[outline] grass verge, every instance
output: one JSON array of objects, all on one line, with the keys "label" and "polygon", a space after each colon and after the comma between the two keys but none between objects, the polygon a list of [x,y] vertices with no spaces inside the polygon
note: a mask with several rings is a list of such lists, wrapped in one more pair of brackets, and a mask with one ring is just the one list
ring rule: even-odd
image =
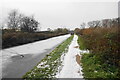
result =
[{"label": "grass verge", "polygon": [[[116,66],[104,63],[100,55],[99,54],[91,53],[86,53],[82,54],[82,56],[81,61],[83,70],[82,70],[84,78],[90,80],[88,79],[92,80],[91,79],[97,80],[95,79],[101,79],[102,78],[103,79],[114,80],[118,78],[120,78],[118,75],[119,75],[119,70]],[[79,36],[78,42],[81,47],[79,48],[81,49],[85,49],[84,41],[81,36],[80,38]]]},{"label": "grass verge", "polygon": [[116,66],[111,66],[107,64],[101,62],[101,58],[100,57],[93,54],[84,54],[83,53],[82,58],[81,60],[83,69],[84,77],[84,78],[88,79],[95,78],[93,79],[97,78],[95,79],[102,78],[112,80],[117,79],[115,78],[119,78],[117,76],[118,72],[118,68],[114,67]]},{"label": "grass verge", "polygon": [[78,35],[78,40],[77,41],[80,46],[78,47],[82,50],[86,49],[84,42],[84,40],[79,36]]},{"label": "grass verge", "polygon": [[26,73],[23,77],[23,79],[27,80],[31,79],[36,80],[38,78],[54,78],[58,70],[57,70],[59,65],[61,64],[60,58],[63,53],[67,52],[67,49],[65,49],[69,47],[68,46],[71,42],[73,38],[73,35],[70,37],[65,41],[61,44],[49,54],[43,59],[42,59],[40,63],[36,64],[38,65],[36,66],[30,71]]}]

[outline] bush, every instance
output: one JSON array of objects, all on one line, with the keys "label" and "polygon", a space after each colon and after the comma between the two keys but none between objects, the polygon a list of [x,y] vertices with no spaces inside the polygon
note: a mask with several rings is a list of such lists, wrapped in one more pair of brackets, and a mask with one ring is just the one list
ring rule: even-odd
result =
[{"label": "bush", "polygon": [[119,75],[118,77],[119,72],[118,68],[115,66],[109,66],[109,64],[102,63],[101,60],[100,56],[98,56],[91,54],[84,54],[83,53],[82,58],[81,60],[83,69],[84,77],[89,79],[92,78],[102,78],[109,79],[120,78]]},{"label": "bush", "polygon": [[[80,43],[80,47],[81,45],[85,47],[85,48],[82,49],[89,49],[91,53],[92,54],[83,55],[82,59],[83,69],[84,74],[86,78],[92,78],[90,77],[95,78],[120,78],[120,53],[119,55],[120,51],[119,48],[120,42],[119,44],[120,40],[120,32],[119,34],[120,28],[117,26],[113,26],[115,27],[103,27],[89,28],[80,30],[78,30],[82,32],[78,33],[77,34],[82,38],[77,41]],[[98,68],[98,72],[96,73],[93,72],[97,69],[95,68]],[[96,66],[99,65],[100,67]],[[90,68],[92,69],[89,69]]]}]

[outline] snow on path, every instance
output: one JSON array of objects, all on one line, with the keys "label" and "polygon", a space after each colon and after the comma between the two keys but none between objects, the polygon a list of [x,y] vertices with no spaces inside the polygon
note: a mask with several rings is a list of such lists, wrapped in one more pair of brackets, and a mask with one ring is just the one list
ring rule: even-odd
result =
[{"label": "snow on path", "polygon": [[78,45],[77,41],[78,37],[77,35],[74,35],[74,37],[68,49],[68,51],[64,57],[63,64],[62,62],[63,67],[61,71],[59,71],[61,72],[56,75],[57,78],[83,78],[81,70],[82,70],[81,66],[76,62],[76,55],[82,56],[80,55],[80,51],[79,48],[75,48],[75,46],[79,46]]},{"label": "snow on path", "polygon": [[0,50],[0,54],[3,54],[1,55],[0,56],[0,61],[2,58],[2,67],[4,67],[8,62],[9,64],[10,58],[11,57],[16,55],[25,54],[30,54],[37,55],[43,53],[48,49],[50,49],[55,46],[59,44],[65,40],[69,37],[70,37],[70,33],[69,35],[67,35],[55,37],[48,39],[44,40],[31,43],[19,46],[6,49]]}]

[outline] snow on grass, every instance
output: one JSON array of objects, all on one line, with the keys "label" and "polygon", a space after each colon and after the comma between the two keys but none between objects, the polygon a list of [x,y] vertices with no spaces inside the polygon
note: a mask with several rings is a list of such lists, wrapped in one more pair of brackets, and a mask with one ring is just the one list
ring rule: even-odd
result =
[{"label": "snow on grass", "polygon": [[36,68],[42,68],[49,67],[49,65],[44,65],[48,62],[46,61],[42,62],[36,66],[38,67]]},{"label": "snow on grass", "polygon": [[[68,51],[64,57],[64,60],[62,64],[63,66],[62,70],[58,73],[57,73],[56,77],[59,78],[83,78],[82,74],[83,74],[81,71],[82,69],[80,65],[76,62],[76,55],[82,56],[80,55],[80,51],[79,48],[75,48],[75,46],[79,46],[78,45],[77,41],[78,37],[77,35],[74,35],[73,41],[71,43],[68,49]],[[83,52],[85,52],[84,50]]]},{"label": "snow on grass", "polygon": [[73,38],[73,36],[70,37],[54,49],[50,54],[46,55],[46,57],[41,60],[37,65],[38,66],[36,66],[30,71],[23,76],[24,79],[31,78],[54,78],[56,74],[57,73],[59,68],[61,65],[61,59],[60,61],[61,55],[62,55],[67,52],[68,52],[68,49],[67,49]]},{"label": "snow on grass", "polygon": [[[63,66],[64,57],[66,53],[65,51],[64,54],[63,52],[59,60],[60,62],[58,66],[56,74],[60,74],[58,73],[62,70]],[[69,48],[64,49],[67,51],[68,49]],[[56,77],[56,76],[55,75],[55,77]]]},{"label": "snow on grass", "polygon": [[89,53],[89,50],[80,50],[80,54]]},{"label": "snow on grass", "polygon": [[0,56],[1,59],[2,57],[2,62],[3,64],[1,65],[6,65],[4,64],[9,63],[10,59],[10,57],[17,55],[19,55],[24,54],[22,55],[27,54],[31,54],[35,55],[40,54],[44,52],[48,49],[50,49],[55,46],[59,44],[65,40],[69,37],[71,36],[69,35],[66,35],[62,36],[55,37],[48,39],[44,40],[31,43],[19,46],[6,49],[4,49],[0,52],[2,52],[2,56]]}]

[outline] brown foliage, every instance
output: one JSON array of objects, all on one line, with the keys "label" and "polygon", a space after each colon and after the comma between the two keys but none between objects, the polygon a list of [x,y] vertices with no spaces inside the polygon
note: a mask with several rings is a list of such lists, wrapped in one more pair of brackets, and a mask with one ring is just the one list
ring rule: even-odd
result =
[{"label": "brown foliage", "polygon": [[80,57],[77,53],[76,57],[76,61],[80,66]]},{"label": "brown foliage", "polygon": [[104,64],[105,63],[112,65],[119,66],[120,68],[120,53],[119,55],[120,51],[119,48],[120,42],[119,44],[120,40],[120,34],[119,32],[120,28],[116,26],[117,27],[113,26],[115,27],[104,27],[90,28],[84,29],[83,28],[81,37],[84,39],[87,50],[88,49],[93,53],[97,55],[101,56],[101,58]]},{"label": "brown foliage", "polygon": [[21,32],[22,31],[16,32],[14,30],[14,32],[10,30],[11,31],[7,30],[5,31],[3,31],[2,40],[2,48],[6,48],[10,47],[24,44],[29,43],[40,40],[42,40],[53,37],[63,35],[68,33],[63,33],[49,32],[35,32],[35,33]]}]

